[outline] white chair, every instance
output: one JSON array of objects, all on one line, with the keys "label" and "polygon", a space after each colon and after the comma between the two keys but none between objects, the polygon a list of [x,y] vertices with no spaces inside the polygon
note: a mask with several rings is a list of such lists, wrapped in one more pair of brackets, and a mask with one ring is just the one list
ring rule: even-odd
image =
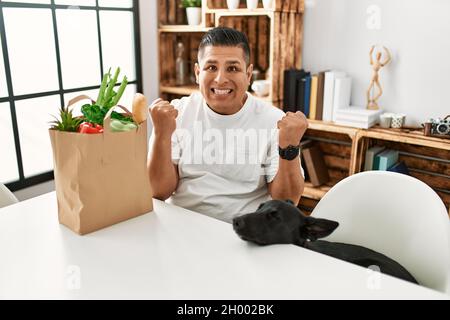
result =
[{"label": "white chair", "polygon": [[0,208],[8,206],[14,204],[18,202],[18,200],[10,190],[6,188],[6,186],[0,183]]},{"label": "white chair", "polygon": [[421,285],[444,292],[448,292],[450,263],[450,234],[449,217],[444,204],[437,194],[428,185],[413,177],[397,173],[381,171],[368,171],[351,176],[337,183],[321,200],[312,213],[313,217],[329,219],[340,223],[339,227],[329,236],[324,240],[364,246],[384,254],[400,263],[412,274]]}]

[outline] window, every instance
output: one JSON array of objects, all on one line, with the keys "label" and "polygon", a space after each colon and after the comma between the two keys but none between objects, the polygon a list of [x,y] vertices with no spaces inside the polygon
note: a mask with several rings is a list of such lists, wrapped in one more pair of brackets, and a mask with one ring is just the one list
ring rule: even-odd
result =
[{"label": "window", "polygon": [[[130,81],[121,103],[129,106],[135,93],[142,90],[139,35],[138,0],[0,0],[0,51],[2,55],[0,63],[0,182],[5,184],[13,191],[53,179],[53,161],[48,129],[53,115],[57,116],[60,105],[66,105],[70,99],[80,94],[86,94],[95,99],[104,73],[110,68],[121,67],[121,76],[126,75]],[[75,113],[79,115],[79,103],[75,108]]]}]

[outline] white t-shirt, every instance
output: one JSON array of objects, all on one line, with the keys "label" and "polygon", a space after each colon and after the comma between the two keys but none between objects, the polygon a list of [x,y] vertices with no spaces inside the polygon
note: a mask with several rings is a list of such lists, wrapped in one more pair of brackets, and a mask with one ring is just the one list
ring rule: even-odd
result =
[{"label": "white t-shirt", "polygon": [[[190,96],[170,102],[179,112],[177,119],[177,128],[172,137],[172,162],[178,166],[179,180],[178,188],[168,201],[172,204],[211,216],[230,223],[234,217],[255,211],[260,204],[271,199],[268,189],[267,184],[273,181],[277,173],[279,160],[278,149],[278,135],[277,122],[285,115],[283,111],[267,103],[255,98],[250,93],[242,109],[233,115],[219,115],[209,108],[200,93],[195,93]],[[149,153],[153,151],[153,133],[149,145]]]}]

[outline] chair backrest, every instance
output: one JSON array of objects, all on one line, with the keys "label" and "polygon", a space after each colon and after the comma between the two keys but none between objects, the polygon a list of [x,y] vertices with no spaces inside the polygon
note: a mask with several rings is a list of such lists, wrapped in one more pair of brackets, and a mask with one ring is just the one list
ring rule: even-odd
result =
[{"label": "chair backrest", "polygon": [[6,186],[0,183],[0,208],[8,206],[18,202],[17,198],[14,195],[10,190],[6,188]]},{"label": "chair backrest", "polygon": [[428,185],[413,177],[397,173],[381,171],[368,171],[351,176],[337,183],[321,200],[313,211],[312,216],[333,220],[340,223],[339,227],[328,237],[323,240],[360,245],[382,253],[398,262],[408,270],[421,285],[444,292],[448,291],[450,263],[450,233],[449,218],[444,204],[437,194]]}]

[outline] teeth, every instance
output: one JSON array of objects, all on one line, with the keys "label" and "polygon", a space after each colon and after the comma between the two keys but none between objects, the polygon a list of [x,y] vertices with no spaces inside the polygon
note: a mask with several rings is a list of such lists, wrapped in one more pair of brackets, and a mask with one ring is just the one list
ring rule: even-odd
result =
[{"label": "teeth", "polygon": [[231,93],[231,89],[225,90],[214,89],[214,93],[218,95],[225,95]]}]

